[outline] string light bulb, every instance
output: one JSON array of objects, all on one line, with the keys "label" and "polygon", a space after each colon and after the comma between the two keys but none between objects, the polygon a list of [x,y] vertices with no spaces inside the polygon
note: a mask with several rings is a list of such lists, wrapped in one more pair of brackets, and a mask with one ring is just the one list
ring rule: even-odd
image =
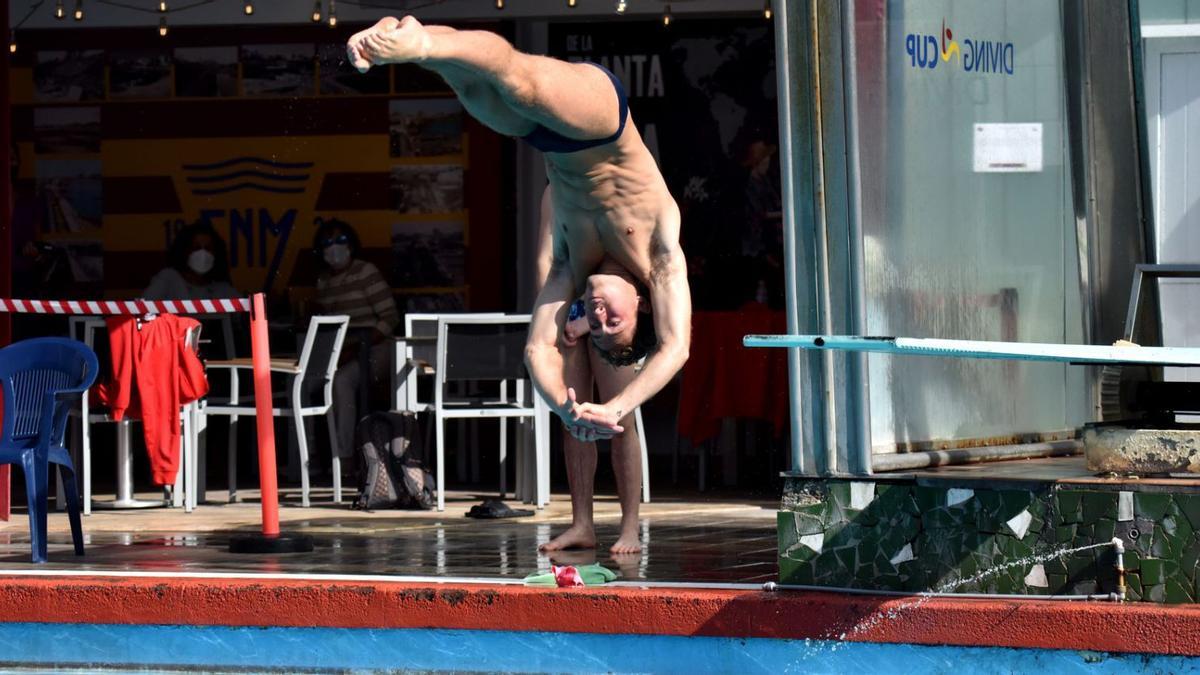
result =
[{"label": "string light bulb", "polygon": [[84,17],[83,6],[83,0],[76,0],[75,10],[73,16],[76,21],[82,21]]},{"label": "string light bulb", "polygon": [[15,36],[15,30],[10,31],[10,35],[9,50],[10,54],[15,54],[17,51],[17,42]]},{"label": "string light bulb", "polygon": [[663,16],[662,20],[664,27],[669,27],[672,22],[673,18],[671,14],[671,8],[668,3],[665,7]]},{"label": "string light bulb", "polygon": [[336,9],[335,0],[329,0],[328,13],[328,23],[329,27],[333,28],[337,26],[338,20],[336,14]]},{"label": "string light bulb", "polygon": [[505,6],[505,4],[504,0],[496,0],[495,3],[495,8],[498,10],[503,10]]},{"label": "string light bulb", "polygon": [[577,5],[577,0],[567,0],[567,5],[569,8],[573,8]]},{"label": "string light bulb", "polygon": [[627,6],[626,0],[618,0],[616,6],[616,12],[619,14],[624,14],[626,10]]},{"label": "string light bulb", "polygon": [[763,10],[763,15],[766,20],[771,20],[773,16],[770,0],[766,0]]},{"label": "string light bulb", "polygon": [[166,13],[168,10],[168,8],[166,0],[160,0],[158,4],[158,11],[161,13]]},{"label": "string light bulb", "polygon": [[168,33],[168,28],[167,21],[165,16],[160,18],[159,26],[158,30],[160,37],[166,37]]},{"label": "string light bulb", "polygon": [[316,0],[314,4],[312,12],[311,17],[312,22],[317,23],[321,22],[322,16],[321,5],[320,0]]},{"label": "string light bulb", "polygon": [[254,14],[254,8],[252,0],[246,0],[244,4],[244,13],[248,16]]},{"label": "string light bulb", "polygon": [[60,20],[64,18],[65,16],[64,0],[57,0],[55,7],[55,18]]}]

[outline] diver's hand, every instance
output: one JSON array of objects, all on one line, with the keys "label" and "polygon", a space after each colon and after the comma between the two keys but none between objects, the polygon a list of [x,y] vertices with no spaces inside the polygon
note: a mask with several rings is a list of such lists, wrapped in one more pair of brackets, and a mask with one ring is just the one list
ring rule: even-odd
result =
[{"label": "diver's hand", "polygon": [[570,413],[572,426],[582,426],[592,429],[606,437],[610,437],[623,432],[623,428],[619,423],[623,416],[623,410],[616,409],[606,404],[588,403],[580,403],[576,400],[574,389],[568,389],[568,397],[571,404]]},{"label": "diver's hand", "polygon": [[619,433],[623,432],[623,427],[616,425],[610,425],[597,422],[593,417],[589,415],[585,407],[593,404],[578,403],[575,388],[567,388],[567,399],[561,404],[555,407],[555,411],[563,421],[569,432],[575,437],[585,441],[610,438]]},{"label": "diver's hand", "polygon": [[580,339],[590,334],[590,328],[586,316],[567,322],[563,329],[562,340],[564,346],[573,347],[577,345]]}]

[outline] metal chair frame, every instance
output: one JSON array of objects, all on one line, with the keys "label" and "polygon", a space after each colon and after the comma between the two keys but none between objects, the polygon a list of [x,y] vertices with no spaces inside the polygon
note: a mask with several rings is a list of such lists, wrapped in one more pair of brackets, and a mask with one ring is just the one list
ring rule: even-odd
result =
[{"label": "metal chair frame", "polygon": [[526,490],[522,476],[522,456],[518,455],[518,491],[532,494],[532,500],[539,509],[549,503],[549,410],[523,378],[515,380],[515,400],[508,401],[508,379],[491,380],[479,377],[479,381],[498,381],[500,385],[499,397],[488,407],[457,405],[445,390],[449,381],[447,369],[448,328],[457,325],[476,325],[529,324],[530,315],[458,315],[440,315],[438,319],[437,360],[432,411],[435,420],[438,496],[438,511],[444,510],[445,460],[445,445],[444,422],[448,419],[498,419],[501,425],[500,448],[499,455],[502,497],[506,492],[507,464],[506,419],[533,420],[534,434],[533,463],[536,469],[533,490]]},{"label": "metal chair frame", "polygon": [[[302,506],[310,506],[310,487],[307,436],[304,426],[304,417],[325,415],[331,444],[334,502],[340,502],[342,497],[340,460],[336,453],[337,437],[333,409],[333,385],[337,364],[349,323],[349,317],[345,315],[312,316],[299,357],[294,361],[281,362],[273,361],[270,368],[271,372],[291,377],[287,399],[291,406],[277,406],[272,402],[272,416],[292,417],[297,438],[301,465]],[[229,441],[229,501],[236,502],[236,476],[237,424],[239,416],[256,416],[256,406],[242,404],[239,393],[239,372],[252,369],[253,365],[249,360],[211,361],[207,367],[214,370],[228,369],[230,380],[230,401],[218,403],[208,402],[197,411],[206,418],[213,415],[230,416]],[[303,404],[304,385],[319,328],[323,325],[337,325],[337,329],[326,371],[323,375],[322,392],[318,404],[307,406]]]}]

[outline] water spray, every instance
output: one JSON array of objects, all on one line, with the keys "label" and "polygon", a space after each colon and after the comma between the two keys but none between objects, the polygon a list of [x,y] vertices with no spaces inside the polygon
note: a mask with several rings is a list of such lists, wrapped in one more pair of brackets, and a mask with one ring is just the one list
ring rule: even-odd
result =
[{"label": "water spray", "polygon": [[[984,571],[971,578],[954,580],[936,589],[925,591],[904,591],[848,587],[839,587],[799,584],[784,584],[766,581],[760,588],[765,592],[788,591],[808,591],[841,593],[855,595],[866,595],[919,598],[916,607],[935,597],[985,599],[1021,599],[1051,601],[1098,601],[1121,602],[1126,600],[1125,572],[1123,555],[1125,550],[1123,541],[1115,537],[1111,541],[1092,544],[1070,549],[1064,549],[1050,553],[1003,564]],[[948,589],[970,582],[985,578],[1005,569],[1031,562],[1039,562],[1083,551],[1112,546],[1116,553],[1116,568],[1118,580],[1117,592],[1101,593],[1051,595],[987,593],[979,592],[953,592]]]}]

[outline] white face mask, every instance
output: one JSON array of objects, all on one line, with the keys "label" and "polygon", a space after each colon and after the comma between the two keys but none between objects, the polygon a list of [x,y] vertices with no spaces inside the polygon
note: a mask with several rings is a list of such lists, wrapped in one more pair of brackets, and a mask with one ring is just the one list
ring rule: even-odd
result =
[{"label": "white face mask", "polygon": [[215,258],[211,252],[203,249],[198,249],[190,253],[187,263],[190,269],[197,274],[203,275],[209,272],[214,266]]},{"label": "white face mask", "polygon": [[349,263],[351,255],[349,246],[345,244],[334,244],[325,248],[323,254],[324,259],[334,270],[340,270]]}]

